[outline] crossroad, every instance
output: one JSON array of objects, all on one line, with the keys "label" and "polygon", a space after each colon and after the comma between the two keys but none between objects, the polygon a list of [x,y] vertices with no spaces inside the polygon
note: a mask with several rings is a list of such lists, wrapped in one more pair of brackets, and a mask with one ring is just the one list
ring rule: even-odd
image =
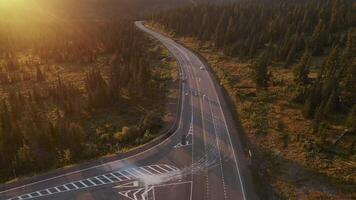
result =
[{"label": "crossroad", "polygon": [[43,189],[39,191],[36,191],[11,198],[7,200],[19,200],[32,199],[40,197],[52,195],[64,192],[71,192],[71,191],[83,189],[100,186],[106,184],[111,184],[140,179],[143,176],[148,176],[167,175],[174,172],[179,172],[179,169],[173,166],[167,165],[150,165],[146,166],[126,169],[121,171],[116,171],[109,173],[99,175],[67,183],[53,187]]},{"label": "crossroad", "polygon": [[252,182],[248,164],[247,151],[242,147],[239,134],[234,124],[234,120],[231,115],[229,107],[224,100],[224,96],[218,83],[212,76],[208,66],[193,52],[169,38],[144,26],[142,22],[136,22],[137,27],[162,43],[177,61],[181,80],[181,94],[179,100],[179,108],[175,116],[177,120],[177,128],[172,135],[156,143],[151,144],[134,154],[112,156],[106,160],[101,159],[77,166],[56,171],[11,183],[0,185],[0,200],[23,200],[27,199],[52,200],[76,200],[80,199],[131,200],[253,200],[257,198]]}]

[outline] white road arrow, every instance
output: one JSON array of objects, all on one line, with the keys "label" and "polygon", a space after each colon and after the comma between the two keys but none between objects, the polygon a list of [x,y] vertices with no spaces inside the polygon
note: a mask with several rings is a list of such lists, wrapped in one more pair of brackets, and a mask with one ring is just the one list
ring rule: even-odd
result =
[{"label": "white road arrow", "polygon": [[141,188],[133,189],[119,192],[117,193],[131,200],[148,200],[149,195],[149,192],[152,192],[153,186],[151,186],[147,188]]}]

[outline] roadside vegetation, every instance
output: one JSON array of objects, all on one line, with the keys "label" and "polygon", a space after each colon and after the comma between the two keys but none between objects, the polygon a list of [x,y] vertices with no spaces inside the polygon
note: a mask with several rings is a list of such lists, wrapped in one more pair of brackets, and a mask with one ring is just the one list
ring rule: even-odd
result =
[{"label": "roadside vegetation", "polygon": [[[143,144],[158,136],[163,124],[162,119],[165,115],[167,98],[176,72],[175,63],[168,60],[168,52],[154,40],[145,35],[135,27],[132,21],[121,20],[119,21],[70,21],[50,23],[35,22],[27,26],[10,21],[1,21],[0,26],[0,164],[0,180],[5,181],[26,175],[30,175],[112,153],[123,152]],[[26,29],[26,34],[19,30]],[[73,28],[59,28],[64,26]]]},{"label": "roadside vegetation", "polygon": [[229,95],[234,104],[253,150],[257,168],[256,176],[267,182],[271,186],[271,190],[259,190],[264,199],[355,199],[356,177],[355,173],[356,163],[355,151],[356,135],[355,131],[356,125],[356,36],[355,21],[356,5],[348,1],[340,0],[312,0],[305,3],[289,3],[285,1],[271,1],[267,4],[256,1],[242,1],[236,4],[224,5],[202,5],[168,10],[152,16],[146,24],[173,37],[180,42],[197,51],[205,57]]}]

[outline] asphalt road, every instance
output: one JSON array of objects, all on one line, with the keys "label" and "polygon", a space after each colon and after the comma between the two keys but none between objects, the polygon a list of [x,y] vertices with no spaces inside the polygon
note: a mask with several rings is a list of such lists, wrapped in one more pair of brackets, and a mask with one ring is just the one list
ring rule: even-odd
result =
[{"label": "asphalt road", "polygon": [[[33,178],[29,180],[0,186],[0,199],[13,200],[31,199],[42,200],[47,199],[56,200],[83,199],[128,200],[243,200],[257,199],[251,180],[248,168],[249,159],[244,155],[232,117],[224,99],[220,87],[201,60],[191,51],[170,39],[143,26],[142,22],[135,22],[138,28],[159,40],[168,49],[179,64],[182,81],[181,107],[177,130],[169,137],[158,144],[144,151],[128,157],[68,170],[62,173],[50,173],[45,176]],[[185,143],[181,143],[183,136]]]}]

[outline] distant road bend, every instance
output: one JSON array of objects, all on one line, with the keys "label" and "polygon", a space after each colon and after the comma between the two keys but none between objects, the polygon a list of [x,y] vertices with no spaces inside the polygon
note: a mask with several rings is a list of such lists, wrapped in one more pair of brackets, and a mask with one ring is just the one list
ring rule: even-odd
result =
[{"label": "distant road bend", "polygon": [[59,200],[79,199],[132,200],[252,200],[257,199],[248,170],[248,160],[244,155],[230,112],[224,100],[222,92],[216,80],[212,78],[204,63],[191,51],[161,34],[147,28],[140,22],[136,22],[137,27],[160,41],[171,53],[176,59],[179,65],[182,84],[181,107],[177,130],[169,137],[158,144],[144,151],[128,157],[102,163],[95,163],[70,170],[60,174],[50,174],[43,177],[36,177],[26,180],[0,186],[0,200],[44,199]]}]

